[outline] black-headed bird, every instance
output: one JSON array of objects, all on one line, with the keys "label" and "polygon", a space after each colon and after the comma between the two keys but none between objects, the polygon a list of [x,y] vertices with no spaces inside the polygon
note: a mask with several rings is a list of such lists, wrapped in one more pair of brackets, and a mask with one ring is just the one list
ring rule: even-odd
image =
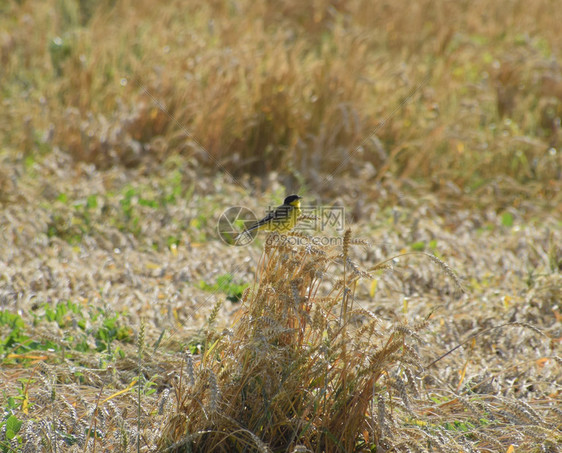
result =
[{"label": "black-headed bird", "polygon": [[294,194],[286,197],[282,205],[271,211],[263,218],[245,230],[242,234],[246,235],[254,231],[264,230],[272,232],[288,232],[294,228],[301,213],[300,204],[301,197]]}]

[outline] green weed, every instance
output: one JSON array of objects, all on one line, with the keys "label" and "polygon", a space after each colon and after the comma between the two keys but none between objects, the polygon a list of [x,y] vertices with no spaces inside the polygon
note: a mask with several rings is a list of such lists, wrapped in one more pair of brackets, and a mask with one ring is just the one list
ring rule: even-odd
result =
[{"label": "green weed", "polygon": [[213,284],[209,284],[203,281],[198,284],[200,288],[206,291],[223,293],[227,295],[226,299],[232,302],[238,302],[241,298],[244,291],[249,285],[245,283],[238,283],[234,282],[234,278],[232,274],[228,273],[218,277],[216,283]]}]

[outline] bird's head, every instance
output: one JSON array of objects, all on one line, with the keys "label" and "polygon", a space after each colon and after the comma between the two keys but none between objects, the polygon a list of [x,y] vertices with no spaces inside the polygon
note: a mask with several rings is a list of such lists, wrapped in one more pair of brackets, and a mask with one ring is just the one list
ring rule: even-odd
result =
[{"label": "bird's head", "polygon": [[299,206],[300,206],[300,200],[303,198],[295,194],[293,195],[291,195],[285,198],[284,203],[284,205]]}]

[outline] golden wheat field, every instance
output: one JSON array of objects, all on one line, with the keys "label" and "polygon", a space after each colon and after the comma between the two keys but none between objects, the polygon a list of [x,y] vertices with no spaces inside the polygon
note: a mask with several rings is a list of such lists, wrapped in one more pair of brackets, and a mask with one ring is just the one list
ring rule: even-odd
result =
[{"label": "golden wheat field", "polygon": [[[143,0],[3,0],[0,7],[0,452],[268,452],[272,453],[447,452],[556,452],[562,450],[562,12],[557,0],[394,0],[265,0],[153,1]],[[301,218],[294,231],[282,234],[262,232],[241,244],[245,215],[260,217],[290,194],[302,195]]]}]

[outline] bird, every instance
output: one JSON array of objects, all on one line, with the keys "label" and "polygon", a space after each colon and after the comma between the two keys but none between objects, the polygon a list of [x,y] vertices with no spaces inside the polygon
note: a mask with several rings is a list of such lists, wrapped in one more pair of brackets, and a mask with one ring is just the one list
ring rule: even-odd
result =
[{"label": "bird", "polygon": [[282,205],[278,206],[275,210],[269,212],[265,217],[258,221],[242,232],[242,234],[247,235],[252,232],[263,230],[274,232],[288,232],[294,228],[301,213],[301,196],[294,194],[286,197]]}]

